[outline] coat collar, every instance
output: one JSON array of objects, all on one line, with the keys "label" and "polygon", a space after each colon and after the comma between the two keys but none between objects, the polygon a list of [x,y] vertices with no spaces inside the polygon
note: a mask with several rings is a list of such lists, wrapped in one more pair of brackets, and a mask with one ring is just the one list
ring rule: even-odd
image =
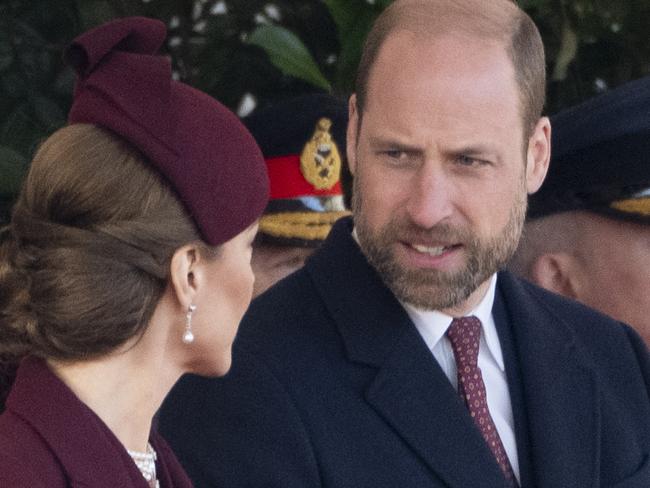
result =
[{"label": "coat collar", "polygon": [[419,456],[445,484],[453,488],[473,487],[478,488],[497,488],[505,485],[505,481],[494,459],[465,407],[399,302],[383,283],[376,271],[370,266],[351,235],[352,224],[350,219],[342,219],[335,225],[323,247],[312,258],[306,267],[339,329],[350,361],[377,367],[377,374],[365,391],[366,400]]},{"label": "coat collar", "polygon": [[19,368],[15,382],[7,401],[7,408],[26,422],[40,435],[60,462],[72,486],[91,486],[95,488],[113,488],[117,486],[128,488],[148,488],[148,485],[120,442],[102,421],[74,395],[72,391],[49,369],[43,360],[29,357],[23,360]]},{"label": "coat collar", "polygon": [[[349,360],[376,367],[379,371],[365,393],[367,401],[401,436],[422,459],[451,487],[497,487],[504,484],[500,471],[464,406],[402,307],[367,261],[351,235],[352,223],[348,217],[337,222],[320,251],[313,256],[306,268],[339,329]],[[532,447],[531,451],[538,486],[592,486],[597,468],[597,454],[592,433],[598,431],[595,395],[595,381],[590,369],[575,352],[575,339],[570,327],[534,299],[516,280],[506,273],[500,273],[498,283],[513,325],[517,357],[506,358],[506,362],[518,360],[520,364]]]},{"label": "coat collar", "polygon": [[408,315],[391,292],[383,283],[375,269],[369,264],[351,235],[352,229],[352,219],[344,218],[336,222],[323,246],[312,257],[305,268],[310,274],[330,313],[336,321],[350,360],[376,367],[382,365],[405,330],[413,327]]},{"label": "coat collar", "polygon": [[597,379],[594,365],[581,348],[570,324],[558,315],[544,299],[549,293],[530,285],[526,285],[505,272],[499,274],[499,286],[512,324],[517,357],[512,359],[519,362],[530,437],[530,450],[535,472],[535,486],[544,487],[567,486],[596,486],[599,473],[599,450],[597,433],[600,429]]}]

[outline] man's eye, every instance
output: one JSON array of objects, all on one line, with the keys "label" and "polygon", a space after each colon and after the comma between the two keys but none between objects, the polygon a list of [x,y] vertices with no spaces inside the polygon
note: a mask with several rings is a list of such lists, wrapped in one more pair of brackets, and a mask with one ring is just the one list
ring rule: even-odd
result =
[{"label": "man's eye", "polygon": [[381,151],[381,155],[391,164],[402,164],[406,163],[409,159],[409,155],[405,151],[395,149],[397,150],[389,150]]},{"label": "man's eye", "polygon": [[474,158],[464,155],[460,155],[458,156],[457,157],[457,162],[461,164],[461,165],[470,166],[474,164],[475,164],[476,160]]},{"label": "man's eye", "polygon": [[469,156],[465,155],[458,155],[456,158],[457,163],[463,166],[478,166],[488,164],[488,162],[484,160]]}]

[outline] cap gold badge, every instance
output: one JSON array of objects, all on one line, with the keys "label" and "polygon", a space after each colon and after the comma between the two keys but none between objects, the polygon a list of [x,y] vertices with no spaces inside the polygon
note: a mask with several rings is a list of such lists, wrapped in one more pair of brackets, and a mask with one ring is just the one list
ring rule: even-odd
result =
[{"label": "cap gold badge", "polygon": [[341,164],[341,159],[339,151],[329,131],[332,124],[331,120],[327,118],[321,118],[317,123],[312,138],[305,144],[300,157],[301,171],[305,179],[310,183],[318,190],[327,190],[332,188],[340,179]]}]

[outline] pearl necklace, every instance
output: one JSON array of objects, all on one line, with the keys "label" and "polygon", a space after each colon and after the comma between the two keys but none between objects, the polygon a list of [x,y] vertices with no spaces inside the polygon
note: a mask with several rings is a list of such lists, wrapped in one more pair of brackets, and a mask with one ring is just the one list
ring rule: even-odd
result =
[{"label": "pearl necklace", "polygon": [[156,463],[157,455],[151,444],[147,443],[147,452],[141,452],[129,450],[127,448],[127,451],[147,482],[151,483],[155,480],[155,487],[160,487],[156,475]]}]

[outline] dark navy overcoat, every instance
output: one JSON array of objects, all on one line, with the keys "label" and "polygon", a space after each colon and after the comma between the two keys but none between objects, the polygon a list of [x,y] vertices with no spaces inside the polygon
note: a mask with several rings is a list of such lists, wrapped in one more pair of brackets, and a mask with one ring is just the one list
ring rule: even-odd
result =
[{"label": "dark navy overcoat", "polygon": [[[243,323],[237,340],[232,374],[220,380],[186,377],[171,394],[162,412],[161,429],[198,487],[233,488],[255,487],[280,488],[500,488],[506,482],[467,410],[405,312],[360,251],[351,234],[351,220],[341,220],[337,224],[324,245],[303,268],[254,302]],[[499,274],[493,312],[502,347],[514,413],[514,421],[523,486],[545,488],[650,488],[650,360],[648,350],[632,329],[585,307],[525,283],[504,272]]]}]

